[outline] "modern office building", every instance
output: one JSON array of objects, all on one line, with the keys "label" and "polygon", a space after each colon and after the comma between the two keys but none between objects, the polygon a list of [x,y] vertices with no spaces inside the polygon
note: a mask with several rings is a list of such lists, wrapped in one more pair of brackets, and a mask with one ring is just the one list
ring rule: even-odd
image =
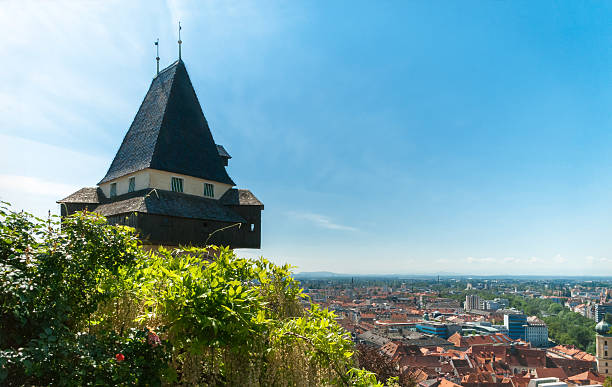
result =
[{"label": "modern office building", "polygon": [[606,314],[608,313],[612,314],[612,303],[602,303],[600,304],[595,304],[594,307],[594,317],[596,322],[600,322],[604,319]]},{"label": "modern office building", "polygon": [[449,333],[448,328],[445,324],[437,323],[421,323],[416,325],[417,331],[420,332],[437,336],[446,339],[449,337]]},{"label": "modern office building", "polygon": [[520,339],[525,340],[525,325],[527,325],[527,318],[525,314],[519,313],[512,314],[504,314],[504,325],[508,330],[508,334],[511,339],[515,340]]},{"label": "modern office building", "polygon": [[548,329],[545,324],[535,323],[529,323],[524,326],[525,334],[525,341],[529,342],[532,347],[544,347],[548,345]]}]

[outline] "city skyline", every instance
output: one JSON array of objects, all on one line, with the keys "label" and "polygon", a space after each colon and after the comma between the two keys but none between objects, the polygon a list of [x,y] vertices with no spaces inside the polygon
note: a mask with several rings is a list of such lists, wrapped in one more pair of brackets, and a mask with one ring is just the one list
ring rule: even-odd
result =
[{"label": "city skyline", "polygon": [[183,57],[216,141],[229,146],[232,157],[229,169],[239,188],[250,186],[264,203],[262,250],[238,250],[240,255],[265,257],[297,266],[297,272],[324,271],[363,274],[450,272],[463,275],[612,275],[612,141],[609,109],[612,99],[609,5],[544,2],[536,4],[475,2],[467,6],[449,2],[436,4],[395,2],[383,5],[355,2],[348,8],[341,3],[213,2],[202,3],[170,2],[76,3],[5,2],[0,17],[0,50],[8,58],[0,78],[0,140],[6,147],[0,158],[0,199],[40,216],[59,210],[55,201],[83,186],[93,186],[105,173],[155,73],[155,40],[159,38],[162,69],[178,58],[177,23],[182,22]]}]

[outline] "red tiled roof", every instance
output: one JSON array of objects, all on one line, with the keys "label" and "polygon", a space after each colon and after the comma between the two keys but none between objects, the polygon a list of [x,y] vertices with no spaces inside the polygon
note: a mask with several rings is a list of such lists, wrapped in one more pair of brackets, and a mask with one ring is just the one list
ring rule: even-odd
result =
[{"label": "red tiled roof", "polygon": [[602,383],[605,381],[605,377],[601,375],[590,370],[570,377],[569,376],[568,380],[575,381],[584,381]]},{"label": "red tiled roof", "polygon": [[438,385],[438,387],[456,387],[454,386],[460,387],[460,385],[454,383],[448,380],[443,378]]},{"label": "red tiled roof", "polygon": [[512,351],[507,351],[505,361],[509,366],[513,367],[517,366],[521,367],[534,368],[544,368],[546,365],[546,352],[542,350],[534,349],[530,349],[519,347]]},{"label": "red tiled roof", "polygon": [[592,355],[586,352],[582,351],[574,346],[569,346],[557,345],[549,350],[554,353],[558,353],[566,355],[571,357],[575,359],[590,361],[596,361],[595,356]]},{"label": "red tiled roof", "polygon": [[501,346],[486,345],[484,346],[474,346],[469,348],[465,353],[481,356],[483,353],[490,356],[494,355],[499,360],[504,360],[507,352],[507,347]]},{"label": "red tiled roof", "polygon": [[521,374],[517,375],[516,375],[511,378],[513,383],[515,387],[527,387],[529,382],[531,379],[529,374],[525,375],[519,375]]},{"label": "red tiled roof", "polygon": [[504,345],[509,344],[513,341],[507,335],[500,333],[489,335],[462,336],[457,332],[448,338],[448,341],[452,342],[455,346],[460,347],[466,347],[486,345]]},{"label": "red tiled roof", "polygon": [[561,379],[559,380],[563,380],[567,378],[567,374],[565,372],[562,368],[537,368],[535,371],[535,375],[539,378],[544,378],[555,377]]}]

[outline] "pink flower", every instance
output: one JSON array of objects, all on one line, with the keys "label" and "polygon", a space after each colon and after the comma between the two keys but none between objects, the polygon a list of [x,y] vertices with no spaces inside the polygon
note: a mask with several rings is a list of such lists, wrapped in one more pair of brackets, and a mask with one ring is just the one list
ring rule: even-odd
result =
[{"label": "pink flower", "polygon": [[158,335],[151,331],[149,331],[148,336],[148,343],[154,348],[161,344],[161,341]]},{"label": "pink flower", "polygon": [[117,361],[117,362],[121,362],[125,360],[125,356],[122,354],[121,353],[117,353],[115,356],[115,357]]}]

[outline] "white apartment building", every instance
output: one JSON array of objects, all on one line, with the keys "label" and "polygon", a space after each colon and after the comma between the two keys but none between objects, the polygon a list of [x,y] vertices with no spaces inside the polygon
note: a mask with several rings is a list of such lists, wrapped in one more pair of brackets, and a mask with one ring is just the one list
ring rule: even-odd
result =
[{"label": "white apartment building", "polygon": [[473,310],[479,310],[480,306],[480,302],[481,300],[479,296],[477,295],[466,295],[465,308],[466,311]]}]

